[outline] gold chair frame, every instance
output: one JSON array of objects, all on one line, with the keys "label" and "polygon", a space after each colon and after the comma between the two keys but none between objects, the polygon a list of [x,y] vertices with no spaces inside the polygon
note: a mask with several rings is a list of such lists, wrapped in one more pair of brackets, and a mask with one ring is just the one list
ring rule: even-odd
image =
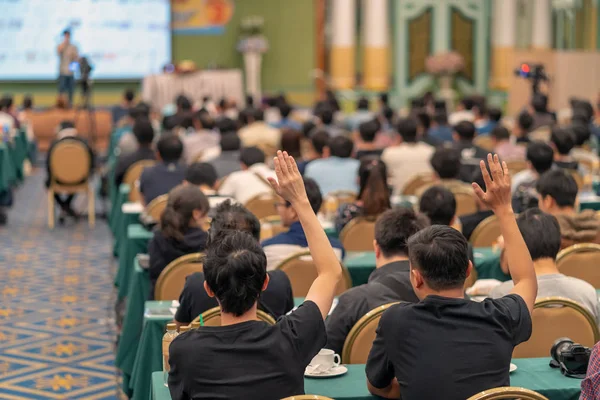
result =
[{"label": "gold chair frame", "polygon": [[[253,197],[246,202],[243,206],[246,208],[259,219],[278,215],[277,211],[274,204],[277,202],[274,192],[269,193],[265,192],[266,193],[259,194]],[[265,210],[260,210],[260,212],[256,212],[256,209],[252,210],[256,202],[262,206],[263,202],[269,205],[273,209],[263,212]]]},{"label": "gold chair frame", "polygon": [[164,194],[157,197],[150,202],[146,207],[144,213],[147,216],[151,218],[158,223],[160,221],[160,217],[162,213],[166,207],[168,200],[168,194]]},{"label": "gold chair frame", "polygon": [[[487,233],[486,229],[491,229],[496,226],[499,233],[499,223],[498,218],[494,215],[491,216],[486,218],[478,224],[478,225],[473,231],[469,240],[469,241],[473,247],[492,247],[493,243],[487,243],[487,241],[478,241],[479,237]],[[495,240],[502,234],[500,233],[497,234]]]},{"label": "gold chair frame", "polygon": [[379,216],[366,216],[362,217],[357,217],[348,222],[340,232],[339,239],[343,246],[346,251],[354,252],[357,251],[373,251],[373,237],[365,247],[356,248],[352,246],[348,246],[345,242],[347,238],[349,232],[354,229],[356,225],[360,224],[365,222],[374,224]]},{"label": "gold chair frame", "polygon": [[125,174],[123,179],[123,183],[130,185],[130,191],[128,199],[131,202],[140,202],[142,198],[141,194],[139,190],[139,180],[145,168],[151,167],[156,164],[156,160],[140,160],[131,165],[127,170]]},{"label": "gold chair frame", "polygon": [[[562,274],[561,266],[561,262],[566,262],[565,258],[572,254],[593,252],[594,253],[600,253],[600,244],[592,243],[582,243],[578,244],[575,244],[564,249],[559,252],[556,259],[556,263],[559,270]],[[595,284],[595,282],[588,282],[597,289],[600,289],[600,267],[594,266],[590,268],[597,268],[598,284]],[[576,274],[566,274],[564,275],[576,277],[583,280],[588,281],[588,280],[581,277]]]},{"label": "gold chair frame", "polygon": [[544,396],[537,392],[528,389],[517,387],[500,387],[492,389],[483,391],[479,393],[468,398],[467,400],[490,400],[513,399],[517,398],[521,400],[550,400]]},{"label": "gold chair frame", "polygon": [[[221,312],[220,307],[215,307],[205,311],[201,314],[203,323],[205,323],[214,319],[221,316]],[[276,320],[272,316],[261,310],[257,310],[257,319],[272,325],[276,325]],[[200,322],[200,316],[198,316],[191,322]]]},{"label": "gold chair frame", "polygon": [[[202,272],[202,260],[204,256],[204,253],[192,253],[180,257],[168,264],[165,268],[160,274],[156,282],[155,288],[154,292],[155,300],[178,300],[176,299],[166,299],[162,297],[163,286],[171,274],[178,269],[182,265],[188,264],[195,263],[199,264],[200,268],[195,272]],[[183,290],[183,284],[182,287]]]},{"label": "gold chair frame", "polygon": [[401,194],[405,196],[410,195],[416,195],[419,189],[427,185],[433,184],[435,181],[435,177],[433,173],[429,172],[430,173],[420,173],[414,176],[407,181],[401,189]]},{"label": "gold chair frame", "polygon": [[[471,188],[456,187],[456,188],[449,189],[453,194],[456,200],[456,214],[458,217],[470,214],[477,211],[477,208],[475,200],[473,196],[473,192]],[[468,210],[464,210],[465,200],[469,202]],[[458,209],[463,208],[462,211]],[[462,207],[461,203],[462,201]]]}]

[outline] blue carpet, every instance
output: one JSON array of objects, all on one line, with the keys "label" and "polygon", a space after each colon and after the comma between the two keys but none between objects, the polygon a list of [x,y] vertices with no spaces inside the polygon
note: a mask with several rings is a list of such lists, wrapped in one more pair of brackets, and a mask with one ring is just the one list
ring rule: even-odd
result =
[{"label": "blue carpet", "polygon": [[113,316],[114,296],[112,282],[114,263],[111,259],[111,237],[106,222],[98,219],[95,229],[88,228],[86,220],[71,221],[50,231],[46,224],[46,193],[43,187],[43,173],[39,172],[27,178],[23,185],[15,191],[15,206],[10,210],[8,226],[0,227],[0,399],[118,399],[120,395],[114,360],[114,346],[115,330]]}]

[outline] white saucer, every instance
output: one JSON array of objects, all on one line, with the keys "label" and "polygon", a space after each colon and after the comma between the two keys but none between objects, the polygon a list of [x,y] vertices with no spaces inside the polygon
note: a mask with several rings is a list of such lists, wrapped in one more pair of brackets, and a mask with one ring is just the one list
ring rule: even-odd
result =
[{"label": "white saucer", "polygon": [[511,363],[510,366],[509,373],[511,373],[517,370],[517,366],[515,364]]},{"label": "white saucer", "polygon": [[330,370],[326,372],[321,373],[317,372],[312,373],[307,370],[305,370],[305,377],[316,378],[327,378],[339,376],[344,375],[348,371],[347,367],[343,365],[339,365],[338,367],[333,368]]}]

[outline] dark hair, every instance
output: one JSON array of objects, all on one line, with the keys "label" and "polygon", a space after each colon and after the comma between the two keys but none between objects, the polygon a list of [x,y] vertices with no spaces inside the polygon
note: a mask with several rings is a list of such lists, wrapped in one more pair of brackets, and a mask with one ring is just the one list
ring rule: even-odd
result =
[{"label": "dark hair", "polygon": [[292,106],[286,103],[279,105],[279,108],[280,114],[282,118],[286,118],[290,115],[293,110]]},{"label": "dark hair", "polygon": [[434,290],[455,289],[463,286],[466,279],[469,261],[468,254],[468,243],[463,234],[451,227],[442,225],[434,225],[419,231],[408,239],[408,251],[411,267],[420,271],[428,286]]},{"label": "dark hair", "polygon": [[319,116],[323,124],[328,125],[332,124],[333,122],[334,114],[331,108],[327,107],[325,107],[320,111]]},{"label": "dark hair", "polygon": [[526,111],[522,111],[518,116],[517,120],[517,124],[519,127],[527,132],[529,132],[534,122],[533,116]]},{"label": "dark hair", "polygon": [[498,122],[501,120],[503,114],[501,109],[496,107],[492,107],[488,108],[487,113],[488,117],[491,121]]},{"label": "dark hair", "polygon": [[206,130],[210,130],[214,129],[215,125],[215,121],[214,120],[208,112],[204,110],[200,110],[194,114],[193,115],[193,119],[199,121],[202,126],[202,128]]},{"label": "dark hair", "polygon": [[65,35],[69,35],[69,36],[71,35],[71,31],[69,29],[65,29],[65,31],[64,29],[62,33],[63,37]]},{"label": "dark hair", "polygon": [[256,108],[252,110],[252,117],[254,121],[263,121],[264,119],[264,113],[262,109]]},{"label": "dark hair", "polygon": [[241,146],[241,141],[236,133],[227,133],[222,135],[220,141],[220,145],[222,152],[231,151],[235,151],[240,150]]},{"label": "dark hair", "polygon": [[74,121],[70,120],[64,120],[60,122],[58,127],[60,131],[61,130],[67,129],[71,129],[75,128],[75,124]]},{"label": "dark hair", "polygon": [[360,189],[359,190],[358,199],[362,201],[363,215],[372,216],[378,215],[391,208],[390,193],[387,183],[387,169],[384,162],[377,158],[363,157],[360,162],[358,173]]},{"label": "dark hair", "polygon": [[150,115],[150,109],[149,105],[143,102],[140,102],[134,106],[129,109],[128,113],[131,118],[135,121],[139,118],[144,118],[148,119]]},{"label": "dark hair", "polygon": [[241,150],[240,155],[240,161],[248,167],[252,166],[252,165],[265,162],[265,155],[263,151],[257,147],[246,147]]},{"label": "dark hair", "polygon": [[432,186],[421,195],[419,206],[419,210],[428,217],[432,225],[450,225],[456,213],[456,200],[454,194],[446,188],[442,186]]},{"label": "dark hair", "polygon": [[379,124],[375,120],[372,120],[361,123],[359,126],[359,133],[361,138],[364,142],[368,142],[370,143],[374,141],[377,133],[379,129]]},{"label": "dark hair", "polygon": [[33,96],[29,94],[28,94],[24,96],[22,104],[23,109],[28,110],[33,108]]},{"label": "dark hair", "polygon": [[14,101],[13,96],[9,94],[5,94],[0,101],[2,105],[2,107],[0,107],[0,109],[10,109],[13,105]]},{"label": "dark hair", "polygon": [[547,214],[536,208],[530,208],[520,214],[517,219],[517,223],[520,231],[526,244],[533,261],[545,258],[555,259],[561,247],[561,235],[559,223],[554,216]]},{"label": "dark hair", "polygon": [[473,123],[469,121],[461,121],[454,127],[454,131],[457,133],[461,140],[472,141],[475,136],[476,129]]},{"label": "dark hair", "polygon": [[219,118],[214,124],[221,134],[222,135],[229,133],[236,133],[238,128],[237,122],[232,119],[228,118]]},{"label": "dark hair", "polygon": [[507,128],[503,127],[505,126],[498,125],[492,129],[491,134],[492,137],[499,141],[505,140],[509,140],[510,138],[510,133]]},{"label": "dark hair", "polygon": [[442,179],[454,179],[458,177],[461,167],[461,155],[458,149],[444,147],[436,149],[430,160],[430,164],[438,176]]},{"label": "dark hair", "polygon": [[167,205],[160,218],[160,228],[163,235],[167,238],[171,238],[178,241],[183,241],[185,233],[188,229],[194,210],[200,210],[204,216],[209,210],[209,203],[207,198],[197,186],[191,185],[179,185],[169,192]]},{"label": "dark hair", "polygon": [[186,170],[185,176],[185,180],[190,183],[198,186],[203,185],[207,185],[210,187],[214,186],[218,178],[216,170],[214,166],[208,163],[201,162],[203,163],[194,163],[188,166]]},{"label": "dark hair", "polygon": [[321,207],[322,203],[322,195],[319,187],[317,183],[313,179],[309,178],[303,178],[305,188],[310,205],[314,212],[318,213]]},{"label": "dark hair", "polygon": [[310,120],[305,122],[302,125],[302,132],[304,136],[304,137],[309,138],[313,135],[310,135],[313,133],[316,127],[316,125],[314,121]]},{"label": "dark hair", "polygon": [[209,240],[208,247],[220,231],[229,230],[246,232],[252,236],[256,241],[260,241],[260,223],[256,216],[243,206],[237,203],[232,203],[231,200],[226,200],[217,206],[215,215],[212,220],[209,231]]},{"label": "dark hair", "polygon": [[183,113],[174,116],[176,121],[175,123],[176,127],[179,127],[187,130],[190,129],[194,127],[194,122],[193,124],[194,117],[193,113],[190,111],[184,111]]},{"label": "dark hair", "polygon": [[354,147],[353,143],[349,138],[342,136],[336,136],[329,141],[329,147],[331,151],[331,156],[343,158],[348,158],[352,155],[353,147]]},{"label": "dark hair", "polygon": [[242,315],[252,308],[259,298],[267,275],[266,269],[267,261],[265,254],[259,243],[247,233],[236,231],[221,231],[218,235],[218,239],[209,246],[203,261],[203,271],[207,285],[214,293],[223,312],[238,316]]},{"label": "dark hair", "polygon": [[576,143],[575,141],[576,146],[581,146],[587,142],[591,136],[591,132],[589,124],[577,123],[573,123],[571,126],[571,131],[575,134]]},{"label": "dark hair", "polygon": [[571,104],[574,117],[577,114],[581,116],[585,121],[587,123],[591,123],[594,116],[594,109],[592,105],[588,100],[582,99],[572,99]]},{"label": "dark hair", "polygon": [[381,92],[379,95],[379,99],[382,104],[386,106],[390,105],[389,104],[389,96],[387,92]]},{"label": "dark hair", "polygon": [[416,118],[418,122],[419,125],[423,128],[424,132],[428,131],[431,125],[431,118],[429,114],[425,111],[421,110],[416,113]]},{"label": "dark hair", "polygon": [[386,211],[380,215],[375,224],[375,240],[380,248],[384,257],[389,257],[407,253],[407,244],[409,237],[430,225],[428,219],[422,214],[416,213],[411,208],[399,207]]},{"label": "dark hair", "polygon": [[133,89],[129,88],[124,91],[124,98],[127,102],[131,102],[134,100],[135,96],[135,92]]},{"label": "dark hair", "polygon": [[159,140],[157,144],[157,149],[160,156],[163,161],[167,163],[172,163],[177,162],[181,158],[183,151],[183,144],[181,140],[177,135],[171,134],[163,134]]},{"label": "dark hair", "polygon": [[535,111],[535,112],[539,113],[543,113],[547,112],[548,98],[546,95],[540,93],[536,93],[535,95],[534,93],[531,103],[531,105]]},{"label": "dark hair", "polygon": [[549,196],[554,199],[559,207],[574,207],[576,201],[578,190],[577,183],[570,173],[561,169],[551,169],[540,176],[535,188],[542,198]]},{"label": "dark hair", "polygon": [[437,124],[441,126],[445,126],[448,125],[448,120],[447,113],[443,110],[436,110],[433,117],[433,121]]},{"label": "dark hair", "polygon": [[282,129],[281,138],[281,151],[287,151],[288,154],[298,159],[301,157],[301,142],[302,134],[298,131],[290,128]]},{"label": "dark hair", "polygon": [[473,98],[471,97],[466,97],[461,100],[461,103],[466,110],[473,110],[471,109],[475,106],[475,102]]},{"label": "dark hair", "polygon": [[369,100],[365,97],[363,96],[359,98],[357,102],[357,109],[360,110],[368,110],[369,108]]},{"label": "dark hair", "polygon": [[139,118],[135,120],[133,127],[133,133],[136,138],[139,145],[144,145],[148,146],[151,145],[154,139],[154,129],[151,122],[148,118]]},{"label": "dark hair", "polygon": [[527,160],[531,163],[536,172],[540,175],[549,170],[550,170],[553,164],[553,158],[554,152],[551,146],[545,143],[541,142],[534,142],[529,143],[527,147],[526,156]]},{"label": "dark hair", "polygon": [[382,114],[388,123],[392,124],[394,120],[395,116],[395,112],[394,111],[391,107],[387,106],[385,106],[382,111]]},{"label": "dark hair", "polygon": [[247,94],[245,97],[245,101],[246,107],[250,107],[250,108],[254,106],[254,99],[252,95],[251,94]]},{"label": "dark hair", "polygon": [[575,145],[576,141],[575,135],[572,130],[567,128],[553,127],[551,133],[551,141],[555,146],[557,150],[560,155],[568,155]]},{"label": "dark hair", "polygon": [[178,95],[175,101],[177,108],[183,111],[191,111],[192,109],[192,104],[190,100],[184,95]]},{"label": "dark hair", "polygon": [[[483,174],[480,168],[475,168],[477,169],[474,169],[471,175],[471,182],[477,183],[485,193],[486,189],[486,186]],[[486,163],[486,167],[491,176],[487,162]]]},{"label": "dark hair", "polygon": [[417,126],[416,122],[412,119],[408,118],[403,118],[398,121],[397,125],[397,129],[402,138],[403,142],[413,143],[417,141]]},{"label": "dark hair", "polygon": [[318,130],[311,135],[311,142],[314,149],[319,155],[322,155],[324,148],[329,146],[330,136],[328,132],[324,130]]}]

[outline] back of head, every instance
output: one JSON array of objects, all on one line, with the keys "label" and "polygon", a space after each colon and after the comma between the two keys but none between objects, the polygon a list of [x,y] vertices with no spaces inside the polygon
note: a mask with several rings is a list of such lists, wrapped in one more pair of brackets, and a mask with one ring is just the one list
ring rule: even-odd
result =
[{"label": "back of head", "polygon": [[298,159],[301,157],[301,139],[302,135],[299,131],[292,129],[287,128],[282,131],[281,136],[281,151],[287,151],[288,154]]},{"label": "back of head", "polygon": [[387,183],[387,169],[385,163],[377,158],[364,157],[361,160],[358,172],[359,178],[359,183],[360,187],[358,197],[363,202],[363,213],[367,216],[373,216],[378,215],[391,208],[389,189]]},{"label": "back of head", "polygon": [[325,93],[327,105],[328,103],[334,112],[340,111],[340,105],[338,100],[334,92],[333,91],[328,89]]},{"label": "back of head", "polygon": [[413,143],[417,141],[417,124],[413,119],[409,118],[403,118],[398,121],[397,125],[397,129],[403,141],[409,143]]},{"label": "back of head", "polygon": [[575,146],[576,140],[575,135],[571,129],[567,128],[553,127],[551,134],[551,141],[556,148],[557,152],[561,155],[568,155]]},{"label": "back of head", "polygon": [[531,106],[532,106],[536,113],[545,113],[547,112],[548,102],[548,98],[546,95],[539,93],[535,93],[537,94],[534,94],[531,102]]},{"label": "back of head", "polygon": [[175,101],[178,111],[191,111],[192,109],[192,105],[191,101],[187,97],[183,95],[178,95]]},{"label": "back of head", "polygon": [[149,118],[150,116],[150,108],[148,104],[141,102],[130,108],[129,109],[128,113],[131,118],[135,121],[139,118]]},{"label": "back of head", "polygon": [[527,147],[526,156],[527,160],[531,163],[536,172],[541,175],[552,168],[554,157],[554,152],[551,146],[545,143],[541,142],[531,142]]},{"label": "back of head", "polygon": [[498,125],[493,128],[493,129],[491,133],[491,136],[498,141],[505,141],[510,139],[510,133],[507,128],[503,127],[505,126]]},{"label": "back of head", "polygon": [[293,110],[293,109],[290,104],[284,103],[282,104],[280,104],[279,107],[280,114],[282,118],[288,118],[291,113]]},{"label": "back of head", "polygon": [[494,122],[498,122],[501,120],[502,116],[502,110],[499,108],[495,107],[492,107],[488,108],[487,113],[489,120]]},{"label": "back of head", "polygon": [[23,101],[22,106],[24,110],[29,110],[33,108],[33,96],[31,95],[25,95],[23,99]]},{"label": "back of head", "polygon": [[379,95],[379,100],[383,106],[389,106],[389,94],[386,92],[381,92]]},{"label": "back of head", "polygon": [[540,177],[536,185],[536,190],[542,198],[549,196],[554,199],[554,200],[559,207],[574,207],[576,201],[578,190],[577,184],[575,180],[568,172],[561,169],[551,169],[540,176]]},{"label": "back of head", "polygon": [[207,130],[211,130],[215,128],[215,122],[211,115],[206,111],[204,110],[200,110],[194,114],[193,118],[200,123],[202,129]]},{"label": "back of head", "polygon": [[159,154],[162,161],[166,163],[174,163],[180,160],[183,152],[183,143],[177,135],[171,134],[163,134],[159,140],[157,144],[157,149]]},{"label": "back of head", "polygon": [[425,282],[434,291],[462,288],[466,279],[469,262],[468,253],[468,243],[463,234],[451,227],[442,225],[433,225],[418,232],[408,239],[408,251],[411,268],[417,269],[422,275]]},{"label": "back of head", "polygon": [[382,114],[386,121],[390,124],[392,124],[393,123],[395,118],[395,114],[394,110],[390,107],[389,106],[385,106],[382,111]]},{"label": "back of head", "polygon": [[469,121],[460,121],[454,128],[454,130],[462,141],[471,141],[475,138],[476,129],[473,123]]},{"label": "back of head", "polygon": [[246,147],[241,150],[240,155],[240,160],[245,166],[249,167],[253,165],[265,162],[265,156],[264,152],[257,147]]},{"label": "back of head", "polygon": [[517,122],[518,127],[520,127],[523,131],[528,132],[530,131],[532,126],[533,126],[534,120],[531,114],[530,115],[527,111],[523,111],[518,115]]},{"label": "back of head", "polygon": [[588,100],[582,99],[577,99],[572,102],[572,107],[573,115],[577,114],[582,115],[585,119],[587,124],[588,123],[592,122],[594,115],[594,110],[592,104]]},{"label": "back of head", "polygon": [[422,131],[423,132],[427,132],[429,129],[431,125],[431,117],[425,110],[421,110],[416,113],[416,118],[420,127]]},{"label": "back of head", "polygon": [[163,235],[167,238],[171,238],[178,241],[182,241],[193,217],[193,212],[198,211],[205,216],[209,209],[209,203],[206,197],[197,186],[191,185],[180,185],[173,189],[169,193],[167,205],[160,218],[160,228]]},{"label": "back of head", "polygon": [[205,185],[210,187],[214,187],[218,178],[217,173],[215,169],[211,164],[207,163],[194,163],[187,167],[185,175],[185,180],[191,184],[198,186]]},{"label": "back of head", "polygon": [[410,208],[399,207],[384,212],[377,220],[375,226],[375,240],[380,248],[383,256],[389,258],[395,256],[407,255],[407,243],[410,237],[429,226],[429,220],[423,215],[415,212]]},{"label": "back of head", "polygon": [[549,214],[543,212],[537,208],[531,208],[518,215],[517,222],[518,226],[529,251],[533,261],[548,258],[554,260],[559,252],[561,245],[561,235],[559,223],[555,217]]},{"label": "back of head", "polygon": [[432,225],[450,225],[456,213],[456,200],[454,194],[446,188],[442,186],[433,186],[424,192],[421,196],[419,204],[420,212],[426,215],[429,219]]},{"label": "back of head", "polygon": [[327,131],[323,130],[317,130],[312,134],[311,138],[311,142],[314,149],[320,156],[323,155],[324,148],[329,146],[330,136]]},{"label": "back of head", "polygon": [[369,110],[369,100],[365,97],[360,97],[357,102],[357,109],[360,110]]},{"label": "back of head", "polygon": [[13,96],[9,94],[5,94],[0,101],[0,102],[2,109],[7,110],[9,110],[13,105],[14,101]]},{"label": "back of head", "polygon": [[133,101],[135,98],[135,92],[133,89],[129,88],[124,91],[124,95],[123,96],[125,101],[129,103],[133,102]]},{"label": "back of head", "polygon": [[133,128],[133,133],[136,138],[139,145],[142,146],[150,146],[154,139],[154,129],[150,120],[146,118],[141,117],[135,120]]},{"label": "back of head", "polygon": [[309,202],[315,214],[319,212],[322,204],[322,195],[319,187],[317,183],[313,179],[309,178],[303,178],[305,188]]},{"label": "back of head", "polygon": [[308,120],[302,124],[302,132],[304,136],[304,137],[309,138],[313,135],[312,134],[316,128],[316,125],[314,121],[310,120]]},{"label": "back of head", "polygon": [[442,147],[437,149],[432,156],[430,160],[431,165],[437,175],[442,179],[456,179],[460,173],[461,165],[461,156],[459,150],[451,148]]},{"label": "back of head", "polygon": [[322,123],[326,125],[331,125],[333,122],[334,117],[334,113],[332,109],[329,107],[324,107],[320,112],[319,117]]},{"label": "back of head", "polygon": [[221,136],[220,145],[222,152],[235,151],[240,150],[241,146],[241,141],[238,136],[235,132],[231,133],[227,133]]},{"label": "back of head", "polygon": [[374,120],[364,122],[359,125],[359,132],[361,139],[365,142],[372,143],[374,140],[379,128],[379,124]]},{"label": "back of head", "polygon": [[218,205],[209,230],[209,244],[215,240],[217,234],[222,231],[239,231],[244,232],[250,235],[258,242],[260,239],[260,223],[256,216],[243,206],[237,203],[232,203],[231,200],[226,200]]},{"label": "back of head", "polygon": [[575,146],[579,147],[585,144],[589,140],[591,136],[591,132],[589,124],[573,123],[570,127],[575,136],[575,141],[576,139]]},{"label": "back of head", "polygon": [[263,110],[259,108],[255,108],[252,113],[252,117],[254,121],[264,121],[264,114]]},{"label": "back of head", "polygon": [[236,133],[238,128],[237,122],[232,119],[228,118],[220,118],[215,122],[215,126],[219,131],[222,135],[229,133]]},{"label": "back of head", "polygon": [[461,100],[461,104],[465,110],[472,110],[475,105],[475,102],[473,98],[471,97],[466,97]]},{"label": "back of head", "polygon": [[337,157],[344,158],[348,158],[352,155],[353,147],[354,147],[353,143],[349,138],[342,136],[337,136],[332,138],[329,143],[329,147],[331,151],[331,155]]},{"label": "back of head", "polygon": [[443,110],[436,110],[433,117],[433,122],[440,126],[447,126],[448,124],[448,120],[447,113]]}]

